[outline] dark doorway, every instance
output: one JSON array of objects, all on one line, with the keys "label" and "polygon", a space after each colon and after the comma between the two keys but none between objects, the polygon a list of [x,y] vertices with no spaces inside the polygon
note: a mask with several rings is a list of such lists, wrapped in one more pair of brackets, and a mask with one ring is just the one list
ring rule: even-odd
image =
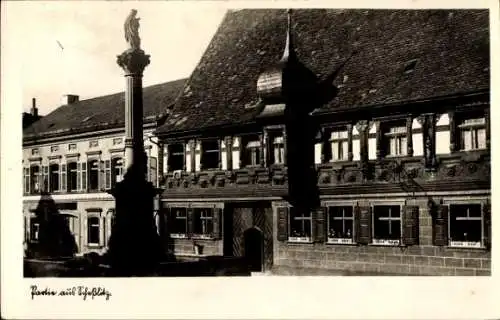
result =
[{"label": "dark doorway", "polygon": [[251,271],[254,272],[262,272],[263,261],[264,241],[262,231],[254,227],[253,227],[244,231],[244,254]]},{"label": "dark doorway", "polygon": [[224,209],[223,226],[223,256],[234,256],[233,245],[233,237],[234,233],[233,226],[233,207],[230,205],[226,205]]}]

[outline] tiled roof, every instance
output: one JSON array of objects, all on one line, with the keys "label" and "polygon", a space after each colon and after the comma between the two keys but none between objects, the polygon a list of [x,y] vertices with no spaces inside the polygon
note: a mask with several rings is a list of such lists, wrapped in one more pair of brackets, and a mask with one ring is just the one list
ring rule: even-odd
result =
[{"label": "tiled roof", "polygon": [[[321,80],[333,71],[353,52],[357,52],[345,66],[334,81],[339,90],[338,96],[322,106],[322,110],[341,107],[377,105],[403,101],[417,100],[489,89],[489,18],[487,10],[348,10],[302,9],[292,11],[292,22],[294,42],[299,60]],[[287,10],[265,9],[229,11],[187,83],[180,98],[176,103],[165,124],[158,129],[158,133],[182,132],[217,126],[250,122],[260,111],[258,98],[256,84],[261,72],[276,64],[283,54],[287,22]]]},{"label": "tiled roof", "polygon": [[[47,136],[85,132],[96,130],[123,127],[125,120],[124,108],[125,98],[124,92],[89,99],[66,105],[61,106],[39,120],[24,130],[23,133],[24,138]],[[186,79],[182,79],[146,87],[143,90],[144,121],[147,122],[153,121],[166,114],[168,109],[172,106],[175,100],[179,95]]]}]

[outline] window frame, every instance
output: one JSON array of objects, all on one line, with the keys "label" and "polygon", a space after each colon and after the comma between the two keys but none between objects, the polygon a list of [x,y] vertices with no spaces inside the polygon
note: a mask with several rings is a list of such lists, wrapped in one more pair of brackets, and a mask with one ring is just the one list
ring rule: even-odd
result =
[{"label": "window frame", "polygon": [[[101,246],[101,230],[102,226],[101,219],[99,216],[95,215],[88,215],[87,218],[87,231],[86,229],[87,235],[87,246],[92,247],[97,247]],[[91,228],[97,226],[97,242],[91,242],[90,239],[91,232]],[[97,219],[97,224],[93,224],[91,223],[91,219]]]},{"label": "window frame", "polygon": [[[458,133],[458,150],[464,152],[483,150],[487,150],[486,143],[486,118],[484,114],[462,114],[457,116],[458,117],[456,126]],[[470,132],[471,144],[471,148],[466,148],[463,136],[464,132]],[[483,143],[484,147],[479,147],[480,143],[479,134],[477,133],[481,130],[485,131],[483,132],[484,139]],[[465,123],[466,121],[483,120],[479,123]],[[474,139],[475,141],[475,145],[473,145]]]},{"label": "window frame", "polygon": [[[469,202],[450,202],[443,205],[448,206],[447,229],[448,241],[448,247],[453,248],[480,249],[484,249],[485,247],[484,239],[485,231],[484,206],[484,202],[476,202],[473,201]],[[451,228],[452,206],[471,206],[478,205],[480,212],[480,218],[471,218],[463,220],[480,220],[481,230],[480,239],[479,243],[475,242],[467,241],[452,241],[451,233],[452,234]]]},{"label": "window frame", "polygon": [[[111,188],[115,187],[117,183],[123,180],[124,164],[124,158],[120,156],[115,156],[110,159],[110,173],[111,177],[110,182]],[[116,170],[120,171],[119,172],[120,179],[118,182],[117,177],[115,173]],[[118,163],[120,160],[122,164],[118,165]]]},{"label": "window frame", "polygon": [[[49,192],[60,192],[61,190],[61,185],[60,185],[62,169],[60,164],[58,163],[54,163],[54,162],[49,164],[48,169],[48,174]],[[57,188],[55,189],[52,182],[56,182],[57,186]],[[57,170],[53,170],[53,166],[54,167],[57,166]],[[53,178],[56,177],[58,178]]]},{"label": "window frame", "polygon": [[[39,222],[37,217],[30,217],[29,222],[30,229],[29,236],[29,242],[32,243],[37,243],[39,242],[40,230],[40,222]],[[33,236],[33,226],[36,225],[38,229],[37,231],[37,235],[36,240]]]},{"label": "window frame", "polygon": [[[169,207],[168,210],[169,215],[168,215],[167,219],[174,219],[173,209],[174,210],[184,210],[185,217],[181,219],[185,220],[185,233],[172,233],[170,229],[168,232],[169,236],[174,239],[185,239],[189,238],[188,213],[189,208],[184,206],[176,206],[174,207]],[[176,219],[180,220],[176,215],[175,219]]]},{"label": "window frame", "polygon": [[[350,205],[332,205],[326,205],[327,210],[326,213],[327,226],[326,243],[330,244],[351,245],[356,243],[355,238],[355,231],[357,222],[355,218],[354,206]],[[330,223],[330,219],[331,211],[335,208],[341,208],[343,209],[350,208],[351,212],[351,216],[346,219],[345,215],[345,211],[342,211],[342,216],[343,226],[345,229],[345,220],[352,220],[352,233],[351,238],[338,238],[330,237],[330,229],[331,231]]]},{"label": "window frame", "polygon": [[[306,213],[302,212],[300,217],[294,216],[299,213],[296,212],[296,208],[292,207],[288,207],[289,212],[288,217],[288,242],[293,243],[313,243],[313,224],[312,213],[309,209],[306,214],[309,216],[305,216]],[[310,235],[302,237],[303,236],[292,236],[292,220],[298,220],[302,221],[302,227],[305,228],[304,221],[309,221],[309,231]]]},{"label": "window frame", "polygon": [[[67,192],[77,192],[78,190],[78,173],[79,175],[78,166],[78,162],[76,161],[69,161],[71,162],[67,162],[66,166],[67,174],[66,178],[67,180]],[[72,187],[71,181],[72,183],[72,175],[74,172],[74,179],[75,177],[74,184],[74,189],[70,188]],[[74,163],[75,168],[73,169],[69,166],[73,165]]]},{"label": "window frame", "polygon": [[[404,229],[403,222],[403,204],[385,203],[378,204],[371,204],[372,226],[372,231],[371,229],[372,234],[371,245],[382,246],[401,246],[403,243],[403,235]],[[391,228],[392,222],[394,220],[400,220],[399,237],[397,240],[385,239],[376,239],[376,235],[375,222],[376,221],[375,210],[376,207],[399,207],[399,219],[392,219],[391,213],[389,211],[389,216],[387,220],[389,224],[389,228]]]},{"label": "window frame", "polygon": [[[389,158],[404,157],[408,156],[408,144],[409,134],[408,129],[406,124],[406,120],[402,119],[400,120],[395,120],[382,123],[380,128],[382,131],[382,146],[385,156]],[[393,139],[396,143],[396,150],[400,150],[394,154],[391,146]],[[404,129],[400,132],[393,132],[392,129]],[[399,148],[397,147],[399,142]]]},{"label": "window frame", "polygon": [[[331,152],[331,157],[330,162],[335,162],[348,161],[349,153],[348,155],[349,149],[349,130],[346,128],[338,127],[336,128],[332,128],[328,130],[330,135],[329,140]],[[335,133],[338,137],[333,137]],[[337,148],[335,148],[334,144],[337,144]],[[342,149],[342,153],[339,153],[340,149]],[[343,149],[345,144],[345,150]],[[343,136],[345,133],[345,137]]]},{"label": "window frame", "polygon": [[[95,192],[99,191],[100,186],[99,183],[100,167],[100,163],[99,159],[88,159],[87,162],[87,189],[85,189],[89,192]],[[92,177],[92,172],[96,172],[96,188],[92,188],[91,182],[92,182],[91,176]],[[96,169],[91,165],[95,162],[97,164],[97,168]]]},{"label": "window frame", "polygon": [[[271,153],[272,159],[271,163],[274,165],[284,165],[285,163],[285,156],[286,158],[285,149],[285,143],[284,136],[283,132],[279,131],[275,132],[273,132],[269,134],[270,136],[272,151]],[[279,155],[280,161],[277,161],[277,156],[276,158],[277,153]]]},{"label": "window frame", "polygon": [[[29,168],[30,184],[30,193],[33,194],[37,194],[41,193],[42,189],[42,179],[43,175],[42,170],[42,166],[38,164],[30,164]],[[32,168],[37,168],[37,172],[36,174],[32,173]],[[38,184],[38,188],[34,188],[36,184]]]},{"label": "window frame", "polygon": [[[250,135],[245,135],[241,137],[242,142],[242,146],[243,152],[239,155],[243,158],[241,162],[243,167],[256,167],[261,166],[261,156],[263,152],[263,147],[261,139],[258,134],[248,134]],[[249,156],[252,157],[249,162]],[[251,144],[255,144],[256,145],[248,146]]]},{"label": "window frame", "polygon": [[[179,143],[172,143],[167,145],[167,156],[168,154],[167,163],[168,172],[173,172],[179,170],[184,170],[184,168],[186,164],[186,144],[181,142],[177,142]],[[180,161],[181,165],[182,163],[181,168],[172,169],[172,158],[175,157],[182,157],[182,161]],[[182,151],[172,151],[172,146],[180,146],[182,147]]]},{"label": "window frame", "polygon": [[[190,210],[193,210],[192,227],[192,237],[195,239],[214,239],[214,219],[215,211],[214,213],[215,207],[191,207]],[[198,218],[199,220],[200,225],[203,229],[204,222],[210,221],[211,225],[211,232],[202,233],[198,233],[196,229]],[[201,213],[209,211],[210,217],[207,216],[203,217]],[[200,211],[200,216],[198,217],[197,212]]]},{"label": "window frame", "polygon": [[[219,164],[221,157],[221,147],[220,140],[215,138],[211,139],[204,139],[200,140],[201,153],[200,156],[200,163],[202,170],[218,170],[219,168]],[[212,166],[208,167],[206,163],[206,157],[208,153],[211,157],[213,153],[214,154],[217,154],[217,159],[216,163]],[[205,145],[209,143],[214,143],[218,147],[215,149],[207,149]]]}]

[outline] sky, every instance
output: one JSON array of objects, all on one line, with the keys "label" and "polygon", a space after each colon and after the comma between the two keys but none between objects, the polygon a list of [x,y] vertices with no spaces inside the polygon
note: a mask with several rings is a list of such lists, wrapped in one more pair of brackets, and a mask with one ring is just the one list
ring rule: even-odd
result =
[{"label": "sky", "polygon": [[146,53],[151,55],[151,64],[144,70],[143,85],[147,86],[181,78],[188,77],[198,62],[226,12],[226,7],[202,2],[180,2],[90,1],[7,1],[5,8],[8,28],[3,30],[2,53],[6,49],[17,62],[24,111],[30,110],[32,98],[36,98],[39,113],[44,115],[58,107],[64,94],[77,94],[83,99],[124,91],[125,82],[122,69],[116,64],[116,56],[127,48],[123,31],[123,26],[125,19],[132,8],[137,9],[140,20],[140,28],[141,46]]}]

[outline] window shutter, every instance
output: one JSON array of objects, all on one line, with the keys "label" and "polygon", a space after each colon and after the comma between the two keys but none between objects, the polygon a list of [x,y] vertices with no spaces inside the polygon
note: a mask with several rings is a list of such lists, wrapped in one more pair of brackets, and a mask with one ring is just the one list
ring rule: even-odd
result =
[{"label": "window shutter", "polygon": [[[191,237],[193,233],[194,225],[194,211],[192,208],[188,208],[187,211],[187,229],[188,237]],[[173,217],[173,215],[170,216]]]},{"label": "window shutter", "polygon": [[82,233],[83,242],[87,247],[88,245],[88,232],[89,234],[88,225],[88,217],[86,214],[82,220],[82,229],[83,235]]},{"label": "window shutter", "polygon": [[321,207],[317,209],[316,209],[313,222],[314,227],[313,229],[314,235],[313,233],[313,238],[315,242],[324,242],[326,237],[327,232],[326,231],[326,227],[327,225],[325,220],[326,214],[326,208],[322,207]]},{"label": "window shutter", "polygon": [[221,239],[221,230],[222,214],[223,210],[219,208],[215,208],[214,210],[213,219],[213,238],[217,240]]},{"label": "window shutter", "polygon": [[42,189],[43,191],[48,192],[49,190],[49,181],[48,166],[42,166],[42,185],[41,183]]},{"label": "window shutter", "polygon": [[105,237],[106,233],[105,216],[101,214],[101,215],[99,218],[99,245],[101,246],[105,246]]},{"label": "window shutter", "polygon": [[61,177],[60,187],[62,192],[66,192],[67,186],[67,169],[66,164],[62,164],[61,169],[60,177]]},{"label": "window shutter", "polygon": [[30,193],[30,168],[24,168],[24,192],[26,193]]},{"label": "window shutter", "polygon": [[86,191],[87,189],[87,164],[86,162],[82,162],[81,165],[81,190]]},{"label": "window shutter", "polygon": [[439,205],[436,209],[436,216],[434,220],[433,233],[433,241],[434,245],[439,246],[444,246],[448,245],[448,205]]},{"label": "window shutter", "polygon": [[98,189],[102,191],[106,190],[105,189],[105,168],[104,161],[98,161]]},{"label": "window shutter", "polygon": [[372,237],[372,224],[371,207],[364,207],[356,206],[355,209],[356,236],[356,242],[362,244],[366,245],[371,243]]},{"label": "window shutter", "polygon": [[484,244],[487,249],[491,249],[491,205],[489,202],[483,205],[483,211],[484,231]]},{"label": "window shutter", "polygon": [[111,161],[109,160],[105,160],[105,169],[105,189],[110,189],[111,187]]},{"label": "window shutter", "polygon": [[403,206],[403,245],[418,245],[419,241],[419,206]]},{"label": "window shutter", "polygon": [[149,157],[148,165],[149,171],[149,181],[153,183],[154,186],[157,186],[157,178],[156,180],[157,174],[157,161],[156,157]]},{"label": "window shutter", "polygon": [[77,190],[81,190],[82,189],[81,186],[81,163],[77,163]]},{"label": "window shutter", "polygon": [[277,208],[278,218],[278,233],[277,237],[278,241],[287,241],[288,239],[288,219],[289,213],[288,215],[289,208],[287,207],[279,207]]}]

